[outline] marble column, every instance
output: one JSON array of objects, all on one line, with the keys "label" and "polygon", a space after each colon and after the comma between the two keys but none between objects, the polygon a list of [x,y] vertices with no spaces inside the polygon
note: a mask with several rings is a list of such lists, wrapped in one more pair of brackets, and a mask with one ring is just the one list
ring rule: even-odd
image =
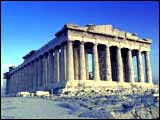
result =
[{"label": "marble column", "polygon": [[24,67],[23,65],[22,72],[22,91],[24,91]]},{"label": "marble column", "polygon": [[149,51],[146,51],[145,54],[145,64],[146,68],[145,66],[146,70],[146,78],[148,83],[152,83],[152,74],[150,60]]},{"label": "marble column", "polygon": [[73,45],[72,41],[68,41],[67,46],[67,68],[66,72],[67,76],[67,81],[70,80],[74,80],[74,72],[73,59]]},{"label": "marble column", "polygon": [[94,80],[100,80],[100,74],[99,76],[100,72],[99,74],[99,68],[98,55],[97,44],[94,44],[93,47],[93,66],[94,76]]},{"label": "marble column", "polygon": [[106,80],[108,81],[112,81],[112,77],[111,66],[110,51],[109,46],[106,45]]},{"label": "marble column", "polygon": [[78,60],[78,49],[76,47],[72,49],[74,50],[73,54],[74,52],[74,73],[75,77],[74,75],[75,80],[78,80],[79,79],[78,75],[79,71],[78,63],[79,65]]},{"label": "marble column", "polygon": [[27,91],[27,83],[28,85],[27,80],[27,65],[25,65],[24,70],[24,90]]},{"label": "marble column", "polygon": [[45,71],[46,67],[45,60],[46,58],[45,57],[47,56],[43,55],[42,63],[43,61],[42,65],[43,64],[42,70],[43,78],[42,76],[43,80],[42,85],[44,89],[46,82],[46,76]]},{"label": "marble column", "polygon": [[137,58],[138,72],[138,76],[139,82],[142,82],[143,84],[144,80],[144,75],[143,70],[142,57],[141,51],[138,51],[137,54]]},{"label": "marble column", "polygon": [[59,57],[59,48],[57,46],[57,49],[55,51],[55,55],[56,65],[55,63],[56,67],[56,80],[59,84],[60,78],[60,70]]},{"label": "marble column", "polygon": [[64,77],[65,72],[64,74],[65,70],[64,56],[64,45],[61,46],[60,60],[60,83],[64,83],[65,75]]},{"label": "marble column", "polygon": [[43,76],[41,75],[43,75],[42,72],[42,66],[43,68],[42,63],[42,57],[41,55],[38,59],[38,89],[40,89],[42,85],[42,80]]},{"label": "marble column", "polygon": [[121,48],[117,47],[117,68],[118,78],[118,82],[124,82],[123,77],[124,79],[123,74],[123,65],[121,52]]},{"label": "marble column", "polygon": [[19,91],[22,91],[22,86],[23,88],[22,83],[22,69],[21,67],[19,73],[20,71],[20,77],[19,81],[20,79],[19,84],[20,88]]},{"label": "marble column", "polygon": [[54,76],[53,74],[54,78],[53,81],[54,79],[53,83],[55,83],[52,85],[56,85],[54,84],[57,83],[57,79],[56,72],[57,74],[56,68],[57,70],[56,66],[57,68],[56,61],[56,49],[54,49]]},{"label": "marble column", "polygon": [[32,60],[31,65],[31,92],[33,90],[34,84],[34,62]]},{"label": "marble column", "polygon": [[45,86],[48,86],[48,54],[46,54],[45,59]]},{"label": "marble column", "polygon": [[127,61],[128,59],[128,70],[129,82],[133,83],[134,81],[134,75],[133,62],[132,56],[132,52],[129,48],[127,56],[128,57]]},{"label": "marble column", "polygon": [[89,74],[88,61],[88,54],[86,49],[85,52],[85,60],[86,72],[86,79],[89,80]]},{"label": "marble column", "polygon": [[54,80],[53,81],[54,75],[54,63],[53,50],[50,50],[48,54],[48,61],[49,59],[48,64],[48,84],[51,86],[52,85]]},{"label": "marble column", "polygon": [[80,45],[80,80],[86,80],[86,73],[85,60],[85,55],[84,42],[81,42]]},{"label": "marble column", "polygon": [[37,58],[36,60],[35,63],[36,61],[35,70],[35,90],[38,90],[38,63],[39,65],[38,60]]},{"label": "marble column", "polygon": [[66,53],[67,55],[66,51],[67,53],[66,49],[66,45],[64,45],[63,54],[64,52],[64,80],[68,79],[66,77],[66,68],[67,70],[66,65]]}]

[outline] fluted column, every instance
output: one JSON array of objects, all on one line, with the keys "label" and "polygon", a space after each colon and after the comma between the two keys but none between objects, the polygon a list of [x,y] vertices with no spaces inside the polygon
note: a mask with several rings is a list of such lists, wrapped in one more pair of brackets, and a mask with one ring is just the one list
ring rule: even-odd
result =
[{"label": "fluted column", "polygon": [[66,77],[66,68],[67,70],[66,66],[67,62],[66,64],[66,55],[67,55],[66,51],[67,53],[66,48],[67,48],[65,44],[64,47],[63,51],[64,55],[64,80],[68,79]]},{"label": "fluted column", "polygon": [[39,57],[38,60],[38,87],[39,89],[42,85],[42,77],[43,79],[42,69],[43,65],[42,64],[42,57]]},{"label": "fluted column", "polygon": [[57,71],[55,70],[57,70],[56,66],[57,68],[56,61],[56,50],[54,50],[54,80],[53,78],[54,82],[53,80],[54,86],[56,82],[57,84],[57,76],[56,75]]},{"label": "fluted column", "polygon": [[64,56],[64,45],[61,46],[60,60],[60,82],[63,83],[65,78],[64,74],[65,70]]},{"label": "fluted column", "polygon": [[60,67],[59,60],[59,49],[58,47],[55,51],[55,55],[56,65],[56,81],[59,82],[60,80],[60,69],[59,65]]},{"label": "fluted column", "polygon": [[36,73],[37,75],[36,71],[37,72],[36,66],[37,68],[37,62],[38,61],[34,60],[34,65],[33,74],[34,72],[33,77],[33,89],[35,92],[36,88],[36,86],[37,82],[36,84],[37,80],[36,81],[37,77],[36,79],[37,76]]},{"label": "fluted column", "polygon": [[86,80],[86,73],[85,60],[85,53],[84,46],[84,42],[81,42],[80,45],[80,80]]},{"label": "fluted column", "polygon": [[48,86],[48,54],[46,54],[45,57],[45,86]]},{"label": "fluted column", "polygon": [[109,46],[106,46],[106,80],[108,81],[112,81],[112,77],[111,66],[110,51]]},{"label": "fluted column", "polygon": [[25,65],[24,70],[24,77],[25,75],[24,80],[24,88],[26,92],[27,90],[27,83],[28,85],[27,78],[27,65]]},{"label": "fluted column", "polygon": [[97,44],[94,44],[93,47],[93,66],[94,76],[94,80],[100,80],[99,69],[98,55]]},{"label": "fluted column", "polygon": [[22,71],[23,69],[21,67],[20,72],[20,85],[19,83],[20,87],[20,91],[22,91],[23,86],[22,81],[23,83],[22,78],[23,80],[22,75]]},{"label": "fluted column", "polygon": [[34,62],[32,60],[31,65],[31,92],[33,90],[34,86]]},{"label": "fluted column", "polygon": [[138,76],[139,82],[142,82],[143,84],[144,80],[144,76],[143,69],[142,60],[142,56],[141,51],[138,51],[137,54],[137,58],[138,72]]},{"label": "fluted column", "polygon": [[67,81],[70,80],[74,80],[74,72],[73,59],[73,48],[72,41],[68,41],[67,46],[67,71],[66,69],[67,77]]},{"label": "fluted column", "polygon": [[78,67],[79,69],[78,64],[78,52],[77,48],[74,48],[74,75],[75,75],[74,79],[77,80],[79,79],[78,74],[79,72],[78,69],[79,71]]},{"label": "fluted column", "polygon": [[146,51],[145,54],[145,64],[146,68],[145,66],[146,70],[146,78],[148,83],[152,83],[152,74],[150,60],[149,51]]},{"label": "fluted column", "polygon": [[44,86],[43,85],[43,75],[44,77],[43,70],[43,66],[44,68],[43,61],[43,56],[41,56],[40,59],[40,87]]},{"label": "fluted column", "polygon": [[89,80],[89,74],[88,61],[88,54],[86,49],[85,52],[85,60],[86,72],[86,79]]},{"label": "fluted column", "polygon": [[17,81],[16,88],[16,92],[18,92],[19,88],[19,70],[15,73],[17,73],[16,78],[16,83]]},{"label": "fluted column", "polygon": [[22,91],[26,90],[25,89],[25,67],[23,65],[22,74],[22,88],[23,86]]},{"label": "fluted column", "polygon": [[36,80],[35,84],[35,88],[36,86],[35,90],[38,90],[38,59],[36,59],[35,63],[36,61],[35,65],[36,63],[35,68],[35,82]]},{"label": "fluted column", "polygon": [[50,87],[53,83],[54,71],[54,63],[53,50],[51,50],[50,52],[49,50],[49,54],[48,57],[49,57],[48,61],[49,59],[48,64],[48,83]]},{"label": "fluted column", "polygon": [[117,47],[117,68],[118,78],[118,82],[123,82],[124,81],[123,78],[123,65],[121,52],[121,48]]},{"label": "fluted column", "polygon": [[128,51],[128,60],[127,58],[128,62],[128,72],[129,76],[128,74],[129,78],[129,82],[133,83],[134,81],[134,71],[133,66],[132,53],[130,49]]},{"label": "fluted column", "polygon": [[43,54],[42,61],[42,85],[44,89],[45,83],[45,58]]}]

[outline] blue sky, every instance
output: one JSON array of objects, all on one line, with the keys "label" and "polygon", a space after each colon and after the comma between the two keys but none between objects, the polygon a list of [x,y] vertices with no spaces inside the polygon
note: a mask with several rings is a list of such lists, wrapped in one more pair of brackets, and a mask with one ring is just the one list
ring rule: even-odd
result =
[{"label": "blue sky", "polygon": [[11,2],[7,1],[1,3],[1,51],[1,75],[8,70],[7,67],[11,65],[17,65],[23,62],[22,56],[23,56],[33,49],[37,49],[49,41],[54,38],[54,34],[60,29],[62,28],[65,23],[73,23],[78,24],[83,26],[90,23],[95,24],[111,24],[115,27],[133,33],[131,32],[137,33],[140,37],[145,38],[150,38],[153,40],[153,44],[151,46],[151,62],[153,74],[153,79],[159,79],[159,27],[159,13],[158,11],[159,7],[158,2],[96,2],[61,2],[31,2]]}]

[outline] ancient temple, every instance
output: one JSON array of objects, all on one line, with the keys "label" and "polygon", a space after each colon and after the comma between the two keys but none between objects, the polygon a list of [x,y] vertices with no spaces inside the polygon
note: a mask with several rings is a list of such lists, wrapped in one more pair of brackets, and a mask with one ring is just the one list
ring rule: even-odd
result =
[{"label": "ancient temple", "polygon": [[[136,35],[138,34],[126,32],[113,27],[112,25],[96,25],[90,24],[82,27],[74,24],[65,24],[63,28],[55,34],[55,38],[37,50],[33,50],[23,57],[24,61],[23,63],[16,67],[10,67],[9,72],[5,73],[4,76],[7,80],[7,94],[11,94],[16,93],[21,91],[25,91],[34,92],[40,90],[53,90],[59,88],[63,88],[72,89],[76,88],[80,86],[97,87],[103,87],[123,85],[126,86],[133,84],[146,85],[152,85],[152,74],[150,60],[150,51],[151,39],[142,39]],[[138,81],[135,80],[135,70],[133,66],[133,57],[136,57],[137,63]],[[92,72],[89,72],[88,55],[90,54],[92,57]],[[145,61],[142,60],[142,55],[144,53]],[[143,66],[143,62],[145,62],[145,69]]]}]

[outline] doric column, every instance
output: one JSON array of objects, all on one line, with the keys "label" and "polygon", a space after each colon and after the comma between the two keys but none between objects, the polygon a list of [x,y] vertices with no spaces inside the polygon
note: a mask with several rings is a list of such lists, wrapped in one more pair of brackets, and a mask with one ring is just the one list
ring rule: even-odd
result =
[{"label": "doric column", "polygon": [[39,57],[38,60],[38,90],[42,85],[42,81],[41,83],[42,79],[42,57]]},{"label": "doric column", "polygon": [[67,81],[70,80],[74,80],[74,72],[73,59],[73,48],[72,41],[68,41],[67,46],[67,68],[66,72],[67,76]]},{"label": "doric column", "polygon": [[151,66],[150,62],[149,51],[146,51],[145,54],[145,64],[146,68],[145,66],[146,70],[146,78],[148,83],[152,83],[152,75]]},{"label": "doric column", "polygon": [[94,80],[100,80],[99,72],[99,68],[98,55],[97,44],[94,44],[93,47],[93,66],[94,76]]},{"label": "doric column", "polygon": [[86,80],[86,74],[85,61],[85,53],[84,46],[84,42],[81,42],[80,45],[80,80]]},{"label": "doric column", "polygon": [[64,52],[64,80],[68,79],[66,77],[66,68],[67,70],[66,66],[67,62],[66,64],[66,53],[67,55],[66,51],[67,53],[66,49],[66,45],[64,45],[63,54]]},{"label": "doric column", "polygon": [[38,88],[38,59],[36,59],[35,62],[35,90],[39,89]]},{"label": "doric column", "polygon": [[76,47],[72,49],[74,49],[74,75],[75,75],[74,79],[77,80],[79,79],[78,74],[79,73],[78,68],[79,68],[78,65],[78,51]]},{"label": "doric column", "polygon": [[33,67],[33,89],[35,92],[36,88],[36,81],[37,83],[36,76],[37,78],[36,73],[37,71],[36,66],[37,62],[38,61],[34,60]]},{"label": "doric column", "polygon": [[141,51],[138,51],[137,54],[137,58],[138,72],[138,76],[139,82],[144,82],[144,76],[143,71],[142,58]]},{"label": "doric column", "polygon": [[22,81],[23,83],[22,78],[23,80],[22,75],[22,71],[23,69],[21,67],[20,72],[20,84],[19,82],[20,87],[20,91],[22,91],[23,86]]},{"label": "doric column", "polygon": [[123,65],[121,52],[121,48],[117,47],[117,68],[118,78],[118,82],[123,82],[124,81],[123,78]]},{"label": "doric column", "polygon": [[28,81],[27,79],[28,85],[28,91],[30,91],[31,86],[30,88],[31,84],[31,63],[29,63],[28,66]]},{"label": "doric column", "polygon": [[47,56],[43,55],[43,60],[42,58],[43,64],[42,70],[43,74],[43,83],[42,81],[43,86],[42,84],[43,88],[44,88],[46,84],[46,71],[45,73],[46,66],[46,62],[45,64],[46,60],[45,62],[46,57]]},{"label": "doric column", "polygon": [[109,46],[106,45],[106,80],[108,81],[112,81],[112,77],[111,66],[110,51]]},{"label": "doric column", "polygon": [[16,75],[16,92],[18,92],[19,88],[19,70],[17,70]]},{"label": "doric column", "polygon": [[61,46],[60,60],[60,82],[63,83],[65,78],[64,74],[65,70],[64,56],[64,45]]},{"label": "doric column", "polygon": [[24,70],[24,90],[27,91],[27,83],[28,85],[27,80],[27,65],[25,65]]},{"label": "doric column", "polygon": [[45,86],[48,86],[48,54],[46,54],[45,57]]},{"label": "doric column", "polygon": [[54,73],[54,63],[53,50],[51,50],[50,52],[49,50],[48,57],[48,61],[49,59],[48,64],[48,84],[51,85],[53,84],[53,79],[54,75],[53,77]]},{"label": "doric column", "polygon": [[32,60],[31,65],[31,70],[30,68],[31,72],[31,77],[30,75],[31,79],[31,88],[30,88],[32,92],[34,85],[34,62]]},{"label": "doric column", "polygon": [[55,63],[56,67],[56,81],[59,82],[60,80],[60,69],[59,65],[60,67],[59,60],[59,48],[57,46],[57,49],[55,51],[55,55],[56,65]]},{"label": "doric column", "polygon": [[56,72],[57,74],[56,68],[57,70],[56,66],[57,68],[56,63],[56,50],[54,50],[54,80],[53,78],[54,82],[52,83],[57,83],[57,79]]},{"label": "doric column", "polygon": [[44,86],[43,85],[43,75],[44,77],[43,70],[43,66],[44,68],[43,61],[43,56],[41,56],[40,59],[40,87]]},{"label": "doric column", "polygon": [[88,61],[88,54],[86,49],[85,52],[85,60],[86,72],[86,79],[89,80],[89,74]]},{"label": "doric column", "polygon": [[128,60],[127,58],[128,62],[128,72],[129,76],[128,74],[129,78],[129,82],[133,83],[134,81],[134,71],[133,66],[132,53],[130,49],[128,51]]}]

